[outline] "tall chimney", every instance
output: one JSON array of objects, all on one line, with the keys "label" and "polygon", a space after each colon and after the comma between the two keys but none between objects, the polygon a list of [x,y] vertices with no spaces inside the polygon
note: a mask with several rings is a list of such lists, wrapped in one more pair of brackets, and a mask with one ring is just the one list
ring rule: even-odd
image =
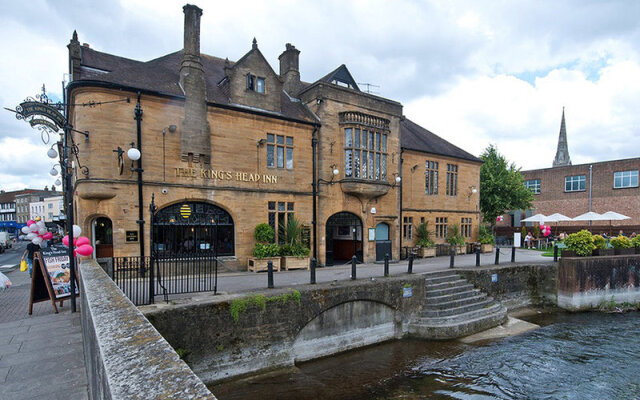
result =
[{"label": "tall chimney", "polygon": [[299,57],[300,51],[296,49],[296,47],[287,42],[286,49],[279,57],[280,63],[280,76],[284,81],[284,90],[291,95],[295,95],[300,87]]},{"label": "tall chimney", "polygon": [[183,8],[185,16],[184,25],[184,44],[183,57],[180,69],[180,84],[185,94],[184,120],[182,122],[181,142],[182,160],[191,163],[209,163],[211,158],[209,125],[207,121],[206,86],[204,71],[200,56],[200,19],[203,11],[196,6],[187,4]]}]

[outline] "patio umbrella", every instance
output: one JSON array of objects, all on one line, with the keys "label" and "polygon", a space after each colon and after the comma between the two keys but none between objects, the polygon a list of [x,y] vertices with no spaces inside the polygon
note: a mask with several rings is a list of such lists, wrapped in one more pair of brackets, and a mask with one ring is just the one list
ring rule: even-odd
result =
[{"label": "patio umbrella", "polygon": [[602,217],[609,220],[610,222],[610,237],[612,233],[612,221],[615,220],[622,220],[631,219],[631,218],[625,215],[616,212],[610,211],[608,211],[604,213],[603,212]]},{"label": "patio umbrella", "polygon": [[588,212],[580,215],[572,219],[572,221],[590,221],[588,222],[595,221],[607,220],[601,216],[603,215],[590,211]]},{"label": "patio umbrella", "polygon": [[558,228],[558,224],[559,222],[568,221],[572,221],[572,219],[571,218],[559,213],[555,213],[549,216],[548,217],[548,222],[556,222],[556,233],[557,235]]},{"label": "patio umbrella", "polygon": [[548,217],[542,214],[536,214],[532,216],[521,220],[521,222],[542,222],[549,221]]}]

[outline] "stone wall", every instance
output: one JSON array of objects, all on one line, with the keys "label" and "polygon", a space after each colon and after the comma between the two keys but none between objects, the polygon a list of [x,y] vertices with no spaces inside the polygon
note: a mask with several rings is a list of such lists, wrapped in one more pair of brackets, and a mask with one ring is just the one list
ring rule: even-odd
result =
[{"label": "stone wall", "polygon": [[580,310],[597,308],[601,302],[609,302],[613,299],[614,303],[635,303],[640,301],[640,255],[630,255],[628,256],[619,256],[572,258],[564,257],[560,259],[558,270],[558,305],[569,310]]},{"label": "stone wall", "polygon": [[[381,278],[375,281],[363,280],[342,282],[338,285],[328,284],[298,286],[300,302],[290,289],[263,291],[243,296],[220,296],[195,304],[146,306],[141,308],[148,319],[174,348],[182,348],[189,352],[187,361],[198,376],[208,383],[248,374],[292,366],[295,361],[306,360],[399,337],[406,333],[409,316],[420,310],[424,302],[424,275],[406,275],[402,277]],[[408,283],[412,288],[412,297],[403,297],[403,288]]]},{"label": "stone wall", "polygon": [[[509,309],[532,305],[536,306],[555,305],[556,301],[558,268],[557,264],[553,263],[541,264],[485,267],[481,268],[466,268],[458,270],[460,274],[477,288],[480,289],[499,301]],[[491,280],[493,276],[497,279],[496,283]]]},{"label": "stone wall", "polygon": [[89,384],[90,398],[94,400],[103,399],[125,400],[134,399],[174,399],[178,400],[188,398],[215,399],[203,383],[178,356],[175,352],[138,310],[123,294],[92,258],[80,263],[81,312],[84,352]]}]

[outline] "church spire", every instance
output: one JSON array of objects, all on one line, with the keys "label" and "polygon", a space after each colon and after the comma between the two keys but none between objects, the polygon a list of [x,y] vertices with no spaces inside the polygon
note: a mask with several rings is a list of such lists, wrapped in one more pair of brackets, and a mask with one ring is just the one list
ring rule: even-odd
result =
[{"label": "church spire", "polygon": [[553,162],[553,167],[566,166],[571,165],[571,162],[568,150],[566,131],[564,110],[564,106],[563,108],[562,117],[556,154],[555,158]]}]

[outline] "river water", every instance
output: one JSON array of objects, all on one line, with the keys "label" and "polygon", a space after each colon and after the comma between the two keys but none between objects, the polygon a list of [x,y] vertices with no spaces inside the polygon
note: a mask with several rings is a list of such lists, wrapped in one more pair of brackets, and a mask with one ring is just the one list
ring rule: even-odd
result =
[{"label": "river water", "polygon": [[219,400],[246,399],[367,399],[598,399],[640,399],[640,312],[621,314],[582,313],[578,314],[543,314],[525,319],[540,324],[540,328],[525,334],[478,344],[468,345],[456,341],[430,342],[411,340],[396,341],[301,364],[286,372],[282,372],[211,386],[212,391]]}]

